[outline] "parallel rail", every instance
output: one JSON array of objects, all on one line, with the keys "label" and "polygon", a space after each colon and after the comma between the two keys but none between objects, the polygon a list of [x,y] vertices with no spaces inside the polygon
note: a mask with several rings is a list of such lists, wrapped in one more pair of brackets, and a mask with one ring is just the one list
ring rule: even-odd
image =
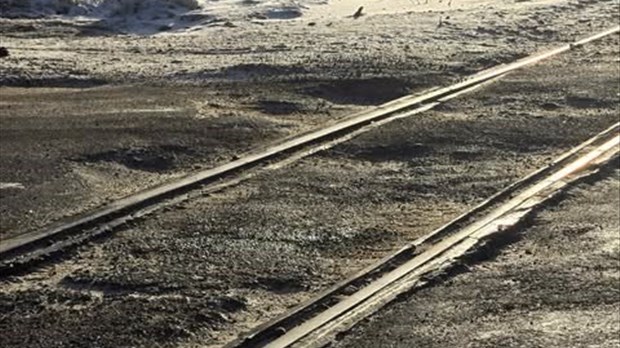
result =
[{"label": "parallel rail", "polygon": [[199,188],[214,190],[220,187],[226,186],[225,181],[238,182],[243,173],[255,168],[269,164],[276,160],[286,161],[286,156],[294,157],[296,152],[312,153],[324,148],[331,143],[338,143],[337,139],[346,137],[376,123],[384,123],[393,119],[404,117],[426,110],[445,100],[480,86],[515,70],[528,66],[585,44],[619,32],[620,25],[608,30],[545,52],[527,57],[508,64],[486,70],[461,82],[417,96],[407,96],[351,116],[335,124],[283,142],[256,153],[251,154],[215,168],[197,172],[175,181],[134,194],[113,202],[100,208],[39,230],[3,240],[0,244],[0,275],[11,274],[30,262],[58,251],[67,246],[79,243],[98,234],[108,232],[138,217],[144,216],[158,209],[167,201],[178,201],[182,195]]},{"label": "parallel rail", "polygon": [[620,152],[620,124],[619,122],[561,156],[550,164],[523,178],[456,219],[405,247],[308,302],[261,326],[226,346],[228,348],[264,347],[275,348],[302,347],[321,347],[328,344],[337,334],[349,328],[399,295],[425,282],[427,275],[444,270],[462,257],[490,239],[513,229],[547,201],[561,192],[564,188],[578,179],[595,173],[599,168],[613,159],[617,159]]}]

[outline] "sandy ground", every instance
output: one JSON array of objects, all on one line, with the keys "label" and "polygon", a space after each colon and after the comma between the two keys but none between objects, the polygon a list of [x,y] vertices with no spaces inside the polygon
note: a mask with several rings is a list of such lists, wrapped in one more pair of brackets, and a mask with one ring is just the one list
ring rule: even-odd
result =
[{"label": "sandy ground", "polygon": [[0,19],[2,42],[11,55],[0,59],[0,102],[2,106],[0,148],[0,235],[6,237],[35,229],[168,179],[230,160],[244,151],[334,120],[347,113],[433,86],[443,85],[479,70],[605,28],[617,22],[618,1],[480,1],[424,2],[398,1],[388,7],[384,1],[369,1],[361,19],[347,17],[358,7],[349,1],[334,1],[326,5],[310,5],[299,18],[284,21],[234,15],[214,26],[202,24],[152,35],[142,35],[104,23],[72,17]]},{"label": "sandy ground", "polygon": [[246,19],[234,21],[234,26],[196,27],[192,30],[144,36],[132,34],[114,35],[113,28],[63,18],[34,20],[0,19],[0,26],[4,34],[2,43],[11,53],[10,58],[0,60],[3,84],[16,86],[93,84],[156,81],[167,84],[174,82],[206,85],[216,80],[240,80],[341,79],[395,76],[416,81],[433,74],[454,72],[458,67],[472,71],[555,42],[571,39],[614,24],[617,18],[618,4],[617,0],[495,1],[474,1],[454,0],[449,7],[447,1],[429,0],[429,4],[417,4],[398,1],[399,6],[383,10],[382,1],[369,2],[368,14],[358,19],[349,18],[343,15],[356,9],[349,1],[336,1],[327,7],[315,6],[309,9],[308,15],[296,20],[282,21],[255,21]]},{"label": "sandy ground", "polygon": [[[389,124],[325,152],[251,180],[225,192],[192,201],[135,224],[105,240],[90,243],[54,263],[26,275],[3,280],[0,284],[0,344],[4,347],[173,347],[217,346],[261,322],[272,317],[390,252],[396,247],[432,230],[516,179],[550,161],[554,157],[617,121],[620,93],[618,82],[618,36],[613,37],[506,78],[486,89],[451,102],[440,109]],[[609,2],[591,2],[605,17]]]},{"label": "sandy ground", "polygon": [[440,284],[403,297],[346,334],[334,347],[516,347],[617,347],[620,343],[620,269],[619,265],[620,249],[620,170],[607,171],[603,181],[583,184],[569,192],[565,200],[537,215],[530,227],[520,232],[520,240],[502,251],[490,261],[468,267],[465,272]]},{"label": "sandy ground", "polygon": [[336,107],[324,110],[310,97],[288,97],[284,91],[273,98],[264,92],[255,93],[241,88],[212,90],[193,87],[166,88],[143,86],[105,87],[76,90],[49,88],[25,89],[6,89],[1,97],[7,111],[1,118],[0,157],[3,169],[0,173],[0,183],[15,185],[0,189],[0,236],[6,237],[39,227],[66,216],[89,209],[108,201],[160,183],[193,171],[209,168],[219,163],[227,162],[243,152],[302,130],[311,125],[327,122],[326,118],[336,117],[346,111]]}]

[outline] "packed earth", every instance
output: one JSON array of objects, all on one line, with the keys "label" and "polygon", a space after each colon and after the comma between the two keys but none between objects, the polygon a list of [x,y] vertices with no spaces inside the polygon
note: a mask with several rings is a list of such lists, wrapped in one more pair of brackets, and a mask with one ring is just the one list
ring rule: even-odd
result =
[{"label": "packed earth", "polygon": [[[459,81],[477,72],[608,29],[620,21],[619,0],[267,0],[0,0],[0,241],[37,230],[131,194],[234,159],[388,101]],[[0,278],[0,347],[219,347],[297,305],[470,209],[496,192],[620,120],[620,37],[616,34],[512,74],[432,110],[377,127],[353,139],[290,164],[260,174],[227,189],[177,204],[68,251],[23,273]],[[487,259],[471,261],[463,271],[405,296],[338,338],[337,347],[394,347],[501,346],[522,347],[617,346],[620,329],[620,276],[619,177],[615,160],[594,179],[571,188],[563,199],[539,213],[513,242]]]}]

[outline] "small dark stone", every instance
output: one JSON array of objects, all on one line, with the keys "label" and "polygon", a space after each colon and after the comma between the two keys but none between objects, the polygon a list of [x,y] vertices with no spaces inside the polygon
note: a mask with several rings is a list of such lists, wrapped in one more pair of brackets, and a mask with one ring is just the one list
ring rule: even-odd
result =
[{"label": "small dark stone", "polygon": [[9,56],[9,52],[7,48],[5,47],[0,47],[0,58],[8,57]]},{"label": "small dark stone", "polygon": [[562,107],[562,106],[557,103],[551,102],[547,102],[545,103],[544,103],[540,106],[545,110],[556,110]]}]

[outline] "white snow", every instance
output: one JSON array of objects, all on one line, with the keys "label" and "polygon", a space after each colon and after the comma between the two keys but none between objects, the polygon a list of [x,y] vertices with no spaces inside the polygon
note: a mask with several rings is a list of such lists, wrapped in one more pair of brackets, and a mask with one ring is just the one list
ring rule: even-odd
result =
[{"label": "white snow", "polygon": [[[302,19],[307,21],[328,20],[352,16],[360,6],[364,7],[364,14],[373,15],[390,13],[442,11],[479,6],[489,6],[494,1],[484,0],[0,0],[0,17],[57,17],[70,20],[91,21],[99,21],[99,25],[122,32],[141,34],[152,34],[160,32],[172,32],[195,31],[205,27],[226,25],[231,26],[252,22]],[[550,0],[530,0],[534,2],[542,2]]]},{"label": "white snow", "polygon": [[0,182],[0,190],[7,189],[25,189],[24,185],[20,183],[8,183]]},{"label": "white snow", "polygon": [[203,25],[235,21],[293,19],[300,17],[311,6],[326,4],[329,0],[0,0],[0,17],[27,17],[31,18],[52,17],[80,20],[93,20],[102,21],[109,27],[136,33],[150,33],[159,31],[184,29],[194,25]]}]

